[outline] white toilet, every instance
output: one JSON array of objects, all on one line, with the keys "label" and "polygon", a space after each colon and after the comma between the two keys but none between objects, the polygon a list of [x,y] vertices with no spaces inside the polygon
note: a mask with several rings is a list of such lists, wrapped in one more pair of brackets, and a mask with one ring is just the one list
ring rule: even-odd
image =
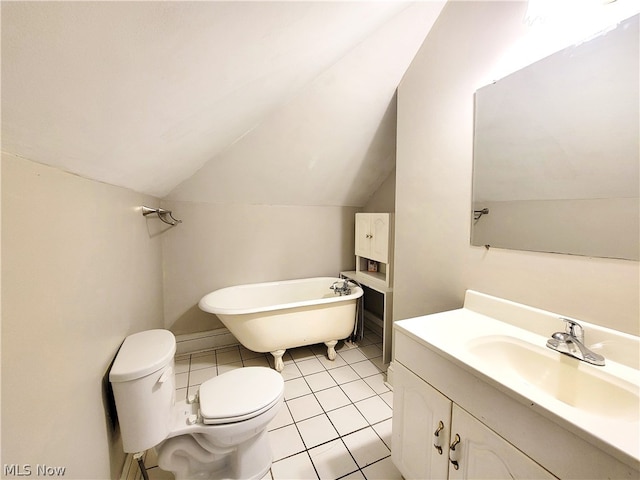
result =
[{"label": "white toilet", "polygon": [[158,453],[159,468],[172,472],[177,480],[198,478],[213,479],[218,478],[261,479],[271,467],[272,457],[266,429],[269,423],[277,414],[283,403],[284,383],[280,373],[265,367],[248,367],[236,369],[208,380],[200,386],[198,395],[185,400],[176,401],[174,362],[176,343],[174,335],[169,330],[150,330],[127,336],[117,355],[109,375],[113,390],[125,452],[136,453],[155,447]]}]

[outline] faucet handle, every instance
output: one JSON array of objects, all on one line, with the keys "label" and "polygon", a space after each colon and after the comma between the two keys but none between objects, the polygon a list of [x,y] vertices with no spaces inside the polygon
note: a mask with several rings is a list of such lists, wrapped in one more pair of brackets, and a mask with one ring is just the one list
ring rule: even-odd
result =
[{"label": "faucet handle", "polygon": [[566,322],[566,333],[567,333],[582,342],[584,341],[584,330],[582,326],[577,322],[573,320],[563,317],[559,318],[565,322]]}]

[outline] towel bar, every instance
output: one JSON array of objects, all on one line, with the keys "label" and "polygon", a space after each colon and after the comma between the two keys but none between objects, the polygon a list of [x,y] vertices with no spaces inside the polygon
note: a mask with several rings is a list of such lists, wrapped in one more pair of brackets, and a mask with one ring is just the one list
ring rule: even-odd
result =
[{"label": "towel bar", "polygon": [[[142,206],[142,215],[146,217],[147,216],[152,214],[156,214],[161,221],[169,225],[174,226],[183,222],[177,219],[173,216],[171,211],[160,208],[153,208],[145,206]],[[169,219],[166,218],[168,215]]]}]

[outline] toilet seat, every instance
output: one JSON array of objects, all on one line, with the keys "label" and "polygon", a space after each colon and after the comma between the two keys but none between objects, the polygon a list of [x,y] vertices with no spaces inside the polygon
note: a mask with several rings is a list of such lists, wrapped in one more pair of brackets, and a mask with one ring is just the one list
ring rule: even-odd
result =
[{"label": "toilet seat", "polygon": [[199,391],[200,415],[204,424],[215,425],[234,423],[250,419],[259,415],[273,407],[279,400],[283,393],[284,387],[284,382],[280,373],[265,367],[245,367],[233,370],[208,380],[201,385]]}]

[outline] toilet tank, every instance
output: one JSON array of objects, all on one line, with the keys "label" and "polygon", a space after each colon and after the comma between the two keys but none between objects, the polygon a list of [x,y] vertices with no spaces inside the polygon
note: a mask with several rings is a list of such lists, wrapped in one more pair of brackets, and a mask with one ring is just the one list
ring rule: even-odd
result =
[{"label": "toilet tank", "polygon": [[157,445],[169,435],[171,427],[172,408],[175,404],[175,386],[174,357],[176,349],[176,339],[170,331],[157,329],[137,333],[126,337],[113,363],[109,375],[114,395],[117,413],[125,452],[132,453],[144,451]]}]

